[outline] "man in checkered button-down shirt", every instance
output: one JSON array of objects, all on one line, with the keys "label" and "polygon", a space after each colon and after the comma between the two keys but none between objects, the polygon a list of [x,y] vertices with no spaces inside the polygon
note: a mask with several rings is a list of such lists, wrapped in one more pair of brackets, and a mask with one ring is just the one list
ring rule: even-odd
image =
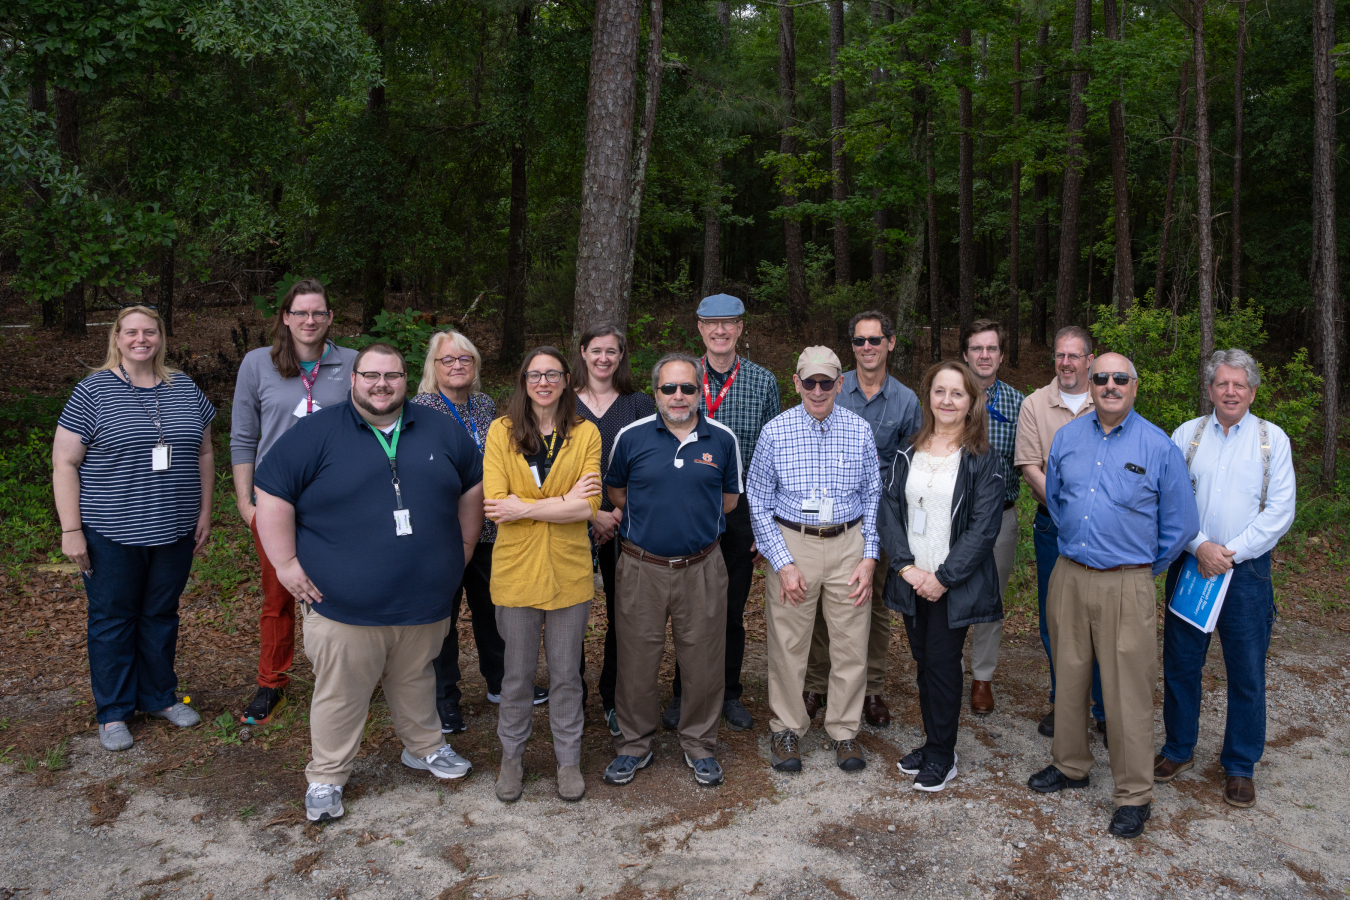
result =
[{"label": "man in checkered button-down shirt", "polygon": [[865,691],[867,646],[871,620],[872,576],[880,550],[875,518],[881,489],[879,463],[871,428],[864,419],[834,403],[842,383],[839,358],[826,347],[809,347],[799,356],[794,383],[804,402],[778,416],[763,428],[750,467],[746,486],[757,549],[771,564],[766,579],[767,648],[772,741],[771,762],[776,770],[794,772],[802,769],[798,741],[811,727],[802,694],[817,605],[821,605],[830,635],[830,674],[824,727],[835,746],[838,766],[846,771],[859,771],[866,763],[855,739],[860,726]]}]

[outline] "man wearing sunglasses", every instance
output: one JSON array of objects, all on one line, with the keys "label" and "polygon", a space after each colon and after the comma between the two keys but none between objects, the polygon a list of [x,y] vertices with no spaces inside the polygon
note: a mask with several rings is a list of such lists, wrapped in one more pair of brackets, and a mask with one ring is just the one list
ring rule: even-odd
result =
[{"label": "man wearing sunglasses", "polygon": [[880,468],[871,427],[861,417],[835,404],[841,386],[839,357],[825,346],[808,347],[799,357],[794,382],[803,403],[777,416],[763,430],[751,464],[746,485],[756,543],[770,565],[765,587],[772,766],[779,771],[798,772],[802,764],[798,743],[811,726],[802,693],[817,607],[822,606],[830,637],[830,670],[824,727],[835,747],[837,765],[846,772],[863,770],[866,761],[855,737],[860,727],[866,681],[873,575],[880,550],[876,521],[881,489]]},{"label": "man wearing sunglasses", "polygon": [[[886,480],[903,438],[916,433],[923,422],[918,396],[888,373],[888,355],[895,349],[896,333],[889,317],[876,309],[854,315],[849,327],[856,368],[843,374],[837,404],[863,418],[871,428],[879,459],[882,485]],[[862,715],[872,726],[887,727],[892,720],[883,696],[891,629],[891,612],[880,600],[886,578],[887,556],[881,549],[873,580],[873,602],[867,652],[867,677]],[[804,697],[808,718],[813,718],[825,701],[829,672],[829,631],[823,617],[823,607],[818,607],[806,675]]]},{"label": "man wearing sunglasses", "polygon": [[724,779],[715,755],[723,705],[727,568],[718,544],[726,528],[726,519],[744,489],[739,448],[730,428],[697,412],[703,369],[695,358],[679,353],[664,356],[651,371],[657,413],[625,426],[615,438],[605,482],[610,499],[624,513],[619,523],[620,554],[616,568],[617,671],[616,712],[621,731],[617,758],[605,769],[605,781],[624,785],[652,761],[651,745],[658,726],[658,680],[668,620],[677,658],[685,671],[678,736],[684,759],[700,785],[715,786]]},{"label": "man wearing sunglasses", "polygon": [[1150,815],[1153,783],[1153,697],[1158,665],[1155,577],[1167,569],[1199,531],[1197,508],[1182,454],[1165,433],[1132,410],[1139,382],[1133,364],[1121,354],[1107,353],[1096,357],[1089,376],[1095,411],[1062,427],[1053,440],[1046,472],[1046,504],[1059,531],[1059,557],[1051,577],[1047,605],[1058,687],[1051,765],[1029,777],[1028,786],[1043,793],[1087,786],[1094,757],[1087,742],[1088,704],[1094,659],[1099,665],[1104,698],[1115,810],[1109,831],[1126,839],[1140,836]]}]

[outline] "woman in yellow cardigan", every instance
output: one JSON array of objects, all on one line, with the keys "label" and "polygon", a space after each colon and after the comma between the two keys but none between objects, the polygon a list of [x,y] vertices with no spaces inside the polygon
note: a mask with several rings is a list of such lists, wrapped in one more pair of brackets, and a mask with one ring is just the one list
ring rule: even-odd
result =
[{"label": "woman in yellow cardigan", "polygon": [[549,715],[558,767],[557,791],[564,800],[580,800],[586,788],[580,769],[584,713],[580,661],[594,587],[587,523],[601,506],[600,464],[601,438],[597,427],[576,415],[576,399],[562,352],[543,346],[526,355],[506,416],[495,420],[489,429],[484,460],[485,514],[499,525],[491,583],[498,630],[506,645],[498,733],[502,746],[502,761],[495,792],[504,803],[518,800],[523,790],[523,753],[532,728],[533,687],[542,635],[550,678]]}]

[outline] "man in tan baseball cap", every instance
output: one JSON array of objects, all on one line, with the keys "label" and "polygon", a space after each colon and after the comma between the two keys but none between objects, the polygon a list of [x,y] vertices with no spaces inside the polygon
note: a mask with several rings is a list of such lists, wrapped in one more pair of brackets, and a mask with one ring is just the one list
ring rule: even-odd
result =
[{"label": "man in tan baseball cap", "polygon": [[803,403],[773,418],[762,430],[745,485],[757,547],[771,565],[766,580],[766,611],[772,767],[780,771],[798,772],[802,765],[798,743],[811,726],[802,694],[817,605],[822,607],[830,636],[829,702],[824,723],[841,770],[858,772],[866,763],[856,737],[862,718],[872,597],[872,576],[879,554],[876,515],[881,486],[878,458],[871,428],[863,418],[835,404],[841,383],[838,355],[825,346],[808,347],[799,357],[794,383]]}]

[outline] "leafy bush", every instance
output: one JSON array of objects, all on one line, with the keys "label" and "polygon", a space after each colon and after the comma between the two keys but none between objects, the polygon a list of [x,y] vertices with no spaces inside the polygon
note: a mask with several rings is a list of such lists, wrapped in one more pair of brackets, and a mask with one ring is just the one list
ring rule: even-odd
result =
[{"label": "leafy bush", "polygon": [[51,451],[55,425],[65,401],[65,397],[41,397],[25,395],[16,402],[0,405],[0,487],[0,561],[9,566],[31,562],[56,552],[59,545],[59,532],[52,495]]},{"label": "leafy bush", "polygon": [[701,356],[703,349],[700,337],[668,318],[658,323],[650,313],[645,313],[630,323],[627,333],[630,361],[635,382],[638,390],[650,393],[650,374],[657,361],[668,352],[685,352],[696,357]]},{"label": "leafy bush", "polygon": [[407,308],[401,313],[380,312],[371,331],[349,338],[339,338],[336,343],[359,350],[374,343],[388,343],[404,353],[408,374],[408,393],[415,394],[422,375],[425,356],[430,338],[438,329],[432,316]]}]

